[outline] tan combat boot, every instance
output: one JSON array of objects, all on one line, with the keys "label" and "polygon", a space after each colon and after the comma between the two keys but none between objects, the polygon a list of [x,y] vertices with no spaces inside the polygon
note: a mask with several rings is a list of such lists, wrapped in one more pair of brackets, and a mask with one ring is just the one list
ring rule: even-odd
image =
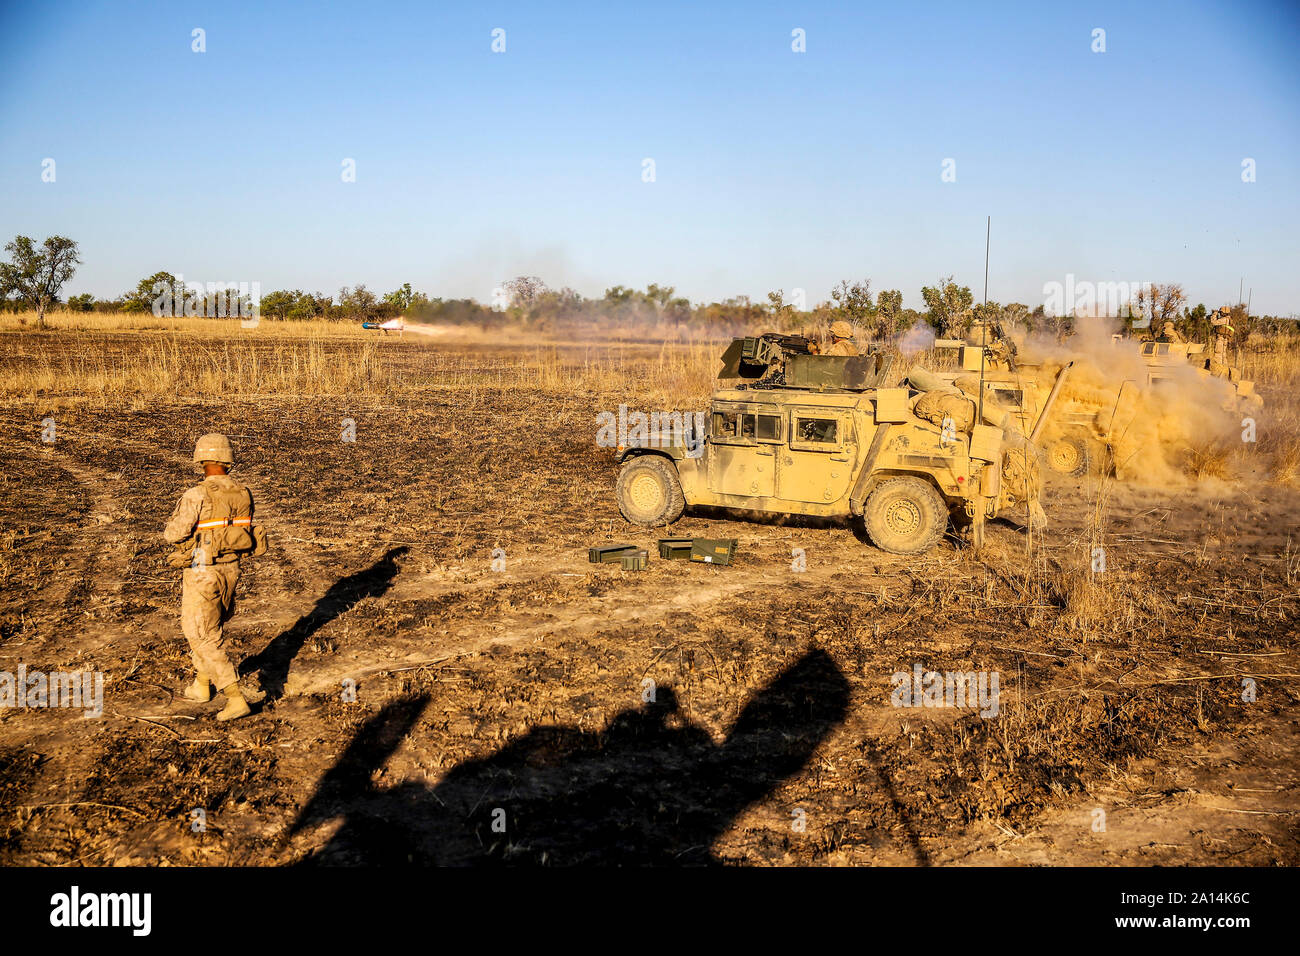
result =
[{"label": "tan combat boot", "polygon": [[222,693],[226,696],[227,700],[226,706],[217,714],[217,721],[225,721],[237,719],[247,716],[251,713],[251,709],[237,682],[222,689]]},{"label": "tan combat boot", "polygon": [[196,674],[194,682],[183,690],[183,696],[188,700],[201,703],[206,703],[212,700],[212,692],[210,678],[201,672]]}]

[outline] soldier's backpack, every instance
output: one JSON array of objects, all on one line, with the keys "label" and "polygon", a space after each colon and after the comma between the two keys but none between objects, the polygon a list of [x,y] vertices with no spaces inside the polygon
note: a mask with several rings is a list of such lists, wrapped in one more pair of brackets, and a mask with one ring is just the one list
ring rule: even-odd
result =
[{"label": "soldier's backpack", "polygon": [[262,556],[269,550],[269,540],[264,527],[253,524],[252,496],[242,485],[224,487],[205,481],[203,485],[204,500],[194,534],[180,545],[167,561],[172,567],[182,567],[214,564],[233,555]]}]

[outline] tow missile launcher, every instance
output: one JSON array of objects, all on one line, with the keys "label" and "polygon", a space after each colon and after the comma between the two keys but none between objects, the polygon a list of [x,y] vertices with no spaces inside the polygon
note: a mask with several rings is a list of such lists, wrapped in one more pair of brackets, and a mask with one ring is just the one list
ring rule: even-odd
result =
[{"label": "tow missile launcher", "polygon": [[[986,347],[967,340],[937,340],[934,348],[957,351],[956,367],[931,373],[947,386],[957,389],[974,398],[982,392],[985,409],[992,417],[1004,416],[1007,428],[1026,436],[1040,450],[1042,462],[1056,473],[1073,476],[1106,473],[1113,460],[1111,433],[1102,423],[1110,420],[1102,406],[1074,398],[1060,399],[1060,389],[1072,363],[1065,365],[1052,377],[1035,362],[1017,355],[1009,340],[995,339]],[[981,350],[984,354],[981,375]]]}]

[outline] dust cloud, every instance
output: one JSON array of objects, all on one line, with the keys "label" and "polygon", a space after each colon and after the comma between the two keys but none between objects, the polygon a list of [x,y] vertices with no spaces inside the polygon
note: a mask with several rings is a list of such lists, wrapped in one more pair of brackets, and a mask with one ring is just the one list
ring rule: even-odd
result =
[{"label": "dust cloud", "polygon": [[1118,323],[1102,318],[1079,319],[1075,334],[1063,344],[1050,337],[1031,335],[1024,337],[1019,357],[1025,372],[1036,374],[1045,387],[1050,387],[1060,369],[1068,362],[1074,363],[1062,388],[1058,413],[1073,411],[1092,415],[1099,431],[1110,436],[1117,477],[1125,481],[1155,486],[1188,484],[1197,461],[1226,456],[1241,439],[1242,415],[1236,408],[1233,385],[1224,380],[1204,375],[1190,363],[1176,363],[1158,369],[1163,380],[1158,384],[1148,384],[1151,368],[1143,360],[1136,340],[1111,338],[1120,329]]}]

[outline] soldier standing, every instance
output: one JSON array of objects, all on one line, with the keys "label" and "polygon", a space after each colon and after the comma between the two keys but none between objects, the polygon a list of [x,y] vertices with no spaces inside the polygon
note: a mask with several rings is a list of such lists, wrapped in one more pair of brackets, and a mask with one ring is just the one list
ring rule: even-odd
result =
[{"label": "soldier standing", "polygon": [[[239,687],[238,676],[225,651],[223,627],[233,614],[241,554],[264,552],[266,543],[252,523],[253,503],[249,490],[226,473],[234,464],[233,448],[225,435],[214,433],[202,436],[195,445],[193,462],[204,470],[204,481],[185,492],[163,531],[165,540],[179,547],[168,563],[184,568],[181,607],[182,630],[189,645],[196,674],[195,681],[182,692],[187,699],[198,702],[210,702],[214,685],[226,698],[226,706],[216,715],[220,722],[244,717],[251,712],[249,701]],[[262,698],[262,694],[249,694],[255,703]]]},{"label": "soldier standing", "polygon": [[852,342],[853,330],[849,323],[843,320],[838,320],[832,323],[829,330],[832,338],[832,343],[823,354],[839,356],[858,356],[859,352]]},{"label": "soldier standing", "polygon": [[1228,366],[1227,350],[1234,331],[1229,322],[1230,312],[1226,309],[1219,309],[1210,317],[1213,326],[1214,340],[1213,362],[1220,366]]}]

